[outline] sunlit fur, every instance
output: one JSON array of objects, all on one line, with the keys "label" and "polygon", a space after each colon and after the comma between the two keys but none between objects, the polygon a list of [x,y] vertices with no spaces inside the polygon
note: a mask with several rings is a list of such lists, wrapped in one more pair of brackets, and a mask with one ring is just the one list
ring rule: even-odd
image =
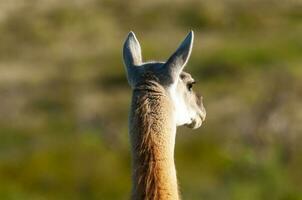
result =
[{"label": "sunlit fur", "polygon": [[174,164],[174,145],[176,129],[175,125],[173,123],[173,107],[169,95],[163,87],[156,82],[152,81],[146,81],[144,84],[136,88],[133,92],[131,109],[130,114],[130,139],[132,148],[133,166],[133,184],[132,199],[142,200],[143,199],[155,199],[178,200],[178,193],[176,175]]},{"label": "sunlit fur", "polygon": [[129,131],[132,155],[132,193],[131,198],[134,200],[176,200],[180,199],[178,189],[174,159],[174,151],[176,131],[176,127],[180,125],[186,125],[191,128],[198,128],[202,123],[205,118],[205,111],[203,106],[201,97],[195,94],[192,90],[188,90],[187,84],[193,81],[191,75],[182,71],[190,55],[193,39],[193,32],[190,32],[178,49],[166,62],[142,62],[141,49],[139,43],[132,31],[128,36],[124,45],[123,54],[128,80],[133,92],[129,120]]}]

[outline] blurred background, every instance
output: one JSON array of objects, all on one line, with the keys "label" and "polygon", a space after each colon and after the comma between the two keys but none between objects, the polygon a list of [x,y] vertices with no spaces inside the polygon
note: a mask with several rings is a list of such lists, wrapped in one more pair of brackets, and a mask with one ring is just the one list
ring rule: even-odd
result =
[{"label": "blurred background", "polygon": [[142,46],[144,60],[166,60],[192,28],[195,32],[195,41],[192,55],[186,69],[199,82],[194,89],[203,95],[207,114],[206,124],[197,130],[179,128],[176,142],[176,166],[183,199],[232,200],[297,200],[302,198],[302,7],[302,1],[298,0],[219,0],[177,0],[173,1],[163,0],[144,1],[140,0],[118,1],[101,0],[0,0],[0,200],[33,200],[100,199],[109,200],[128,199],[130,191],[130,155],[127,128],[127,118],[131,92],[125,77],[121,53],[124,40],[130,29],[135,32]]}]

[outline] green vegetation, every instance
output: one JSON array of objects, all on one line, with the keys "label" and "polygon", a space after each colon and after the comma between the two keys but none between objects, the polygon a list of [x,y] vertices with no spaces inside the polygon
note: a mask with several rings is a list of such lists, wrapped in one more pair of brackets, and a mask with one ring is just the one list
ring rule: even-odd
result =
[{"label": "green vegetation", "polygon": [[123,41],[130,30],[135,31],[142,45],[145,59],[165,60],[174,50],[190,29],[195,30],[195,42],[192,56],[187,68],[198,82],[195,89],[203,94],[208,115],[204,127],[194,131],[184,128],[179,129],[176,144],[176,163],[183,199],[232,200],[295,200],[302,199],[302,148],[300,144],[302,140],[302,39],[302,5],[300,1],[261,0],[185,1],[122,1],[98,0],[76,1],[43,0],[7,1],[0,2],[0,195],[0,199],[7,200],[128,199],[130,190],[130,160],[127,127],[127,115],[130,98],[130,91],[125,77],[121,54]]}]

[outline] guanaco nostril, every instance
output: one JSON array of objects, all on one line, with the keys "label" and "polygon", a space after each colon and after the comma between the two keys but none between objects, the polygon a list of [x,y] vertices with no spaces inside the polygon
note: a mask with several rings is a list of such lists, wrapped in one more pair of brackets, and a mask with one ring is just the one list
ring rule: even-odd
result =
[{"label": "guanaco nostril", "polygon": [[205,121],[206,117],[206,112],[204,108],[203,109],[202,120]]},{"label": "guanaco nostril", "polygon": [[202,121],[205,121],[206,117],[206,111],[204,107],[202,105],[201,112],[200,111],[199,115]]},{"label": "guanaco nostril", "polygon": [[202,105],[203,97],[201,95],[197,94],[196,95],[196,102],[199,107],[200,107],[204,106]]}]

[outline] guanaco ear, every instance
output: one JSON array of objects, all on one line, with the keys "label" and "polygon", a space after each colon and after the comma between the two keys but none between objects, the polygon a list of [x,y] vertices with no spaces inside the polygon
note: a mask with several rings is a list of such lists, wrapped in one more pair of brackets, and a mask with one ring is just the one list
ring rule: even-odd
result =
[{"label": "guanaco ear", "polygon": [[128,35],[125,41],[123,48],[123,55],[124,63],[126,70],[127,74],[127,78],[130,85],[132,85],[133,79],[136,69],[136,67],[142,64],[141,48],[139,43],[134,33],[131,31]]},{"label": "guanaco ear", "polygon": [[123,56],[125,64],[127,67],[140,65],[142,63],[141,48],[139,42],[136,37],[135,34],[131,31],[128,35],[125,41],[123,51]]},{"label": "guanaco ear", "polygon": [[194,35],[193,31],[190,31],[189,33],[183,41],[178,48],[172,55],[168,60],[165,65],[165,67],[168,69],[168,73],[172,76],[173,81],[177,80],[177,79],[184,68],[190,56],[192,50]]}]

